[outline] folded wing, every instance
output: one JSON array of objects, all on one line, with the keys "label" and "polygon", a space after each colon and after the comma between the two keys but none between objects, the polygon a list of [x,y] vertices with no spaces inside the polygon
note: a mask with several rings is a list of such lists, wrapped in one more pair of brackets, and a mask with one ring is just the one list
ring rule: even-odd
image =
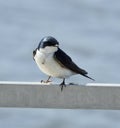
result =
[{"label": "folded wing", "polygon": [[85,70],[78,67],[66,53],[59,48],[58,51],[55,52],[54,57],[58,62],[60,64],[62,65],[60,66],[64,66],[64,67],[69,69],[74,72],[78,74],[80,74],[92,80],[95,80],[90,77],[86,75],[88,74],[86,70],[85,72]]}]

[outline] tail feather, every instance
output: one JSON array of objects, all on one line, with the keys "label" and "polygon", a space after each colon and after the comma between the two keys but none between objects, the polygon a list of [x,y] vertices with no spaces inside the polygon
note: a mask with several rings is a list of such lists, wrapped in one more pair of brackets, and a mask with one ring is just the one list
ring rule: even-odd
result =
[{"label": "tail feather", "polygon": [[90,77],[85,74],[80,74],[82,75],[94,81],[96,81],[94,79]]}]

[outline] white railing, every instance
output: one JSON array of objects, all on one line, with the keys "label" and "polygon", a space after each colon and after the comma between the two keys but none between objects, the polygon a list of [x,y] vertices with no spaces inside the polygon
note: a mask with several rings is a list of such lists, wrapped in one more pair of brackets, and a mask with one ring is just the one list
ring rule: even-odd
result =
[{"label": "white railing", "polygon": [[34,108],[48,108],[67,109],[108,109],[119,110],[120,108],[120,84],[106,84],[98,83],[100,84],[94,83],[83,85],[69,85],[66,87],[64,87],[62,93],[60,87],[57,85],[44,85],[37,82],[11,82],[7,81],[9,82],[0,82],[0,107],[5,107]]}]

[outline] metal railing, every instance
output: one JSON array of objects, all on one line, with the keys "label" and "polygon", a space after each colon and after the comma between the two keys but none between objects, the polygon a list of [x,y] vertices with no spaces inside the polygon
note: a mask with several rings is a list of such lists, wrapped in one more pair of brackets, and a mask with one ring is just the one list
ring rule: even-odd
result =
[{"label": "metal railing", "polygon": [[114,84],[92,83],[84,85],[69,85],[65,87],[64,88],[62,92],[59,86],[60,85],[44,85],[40,83],[36,82],[11,82],[7,81],[9,82],[0,82],[0,107],[10,107],[29,108],[47,108],[66,109],[108,109],[119,110],[120,108],[120,84]]}]

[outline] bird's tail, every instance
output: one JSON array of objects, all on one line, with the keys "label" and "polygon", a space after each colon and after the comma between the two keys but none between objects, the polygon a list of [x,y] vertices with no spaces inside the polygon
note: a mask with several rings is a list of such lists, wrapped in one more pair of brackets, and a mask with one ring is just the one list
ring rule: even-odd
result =
[{"label": "bird's tail", "polygon": [[85,74],[80,74],[82,75],[94,81],[96,81],[94,79],[90,77]]}]

